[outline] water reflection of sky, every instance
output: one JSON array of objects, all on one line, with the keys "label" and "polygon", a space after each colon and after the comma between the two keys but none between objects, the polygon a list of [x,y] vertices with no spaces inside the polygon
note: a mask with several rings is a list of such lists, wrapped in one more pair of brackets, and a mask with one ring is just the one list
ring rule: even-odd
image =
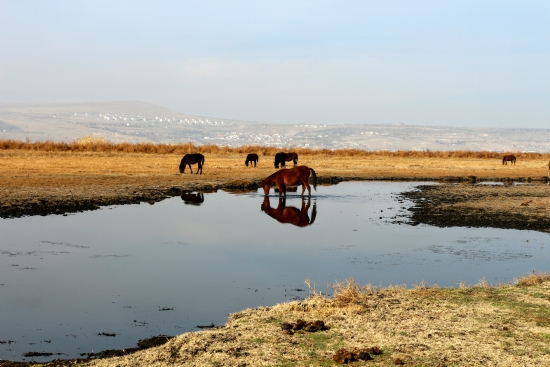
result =
[{"label": "water reflection of sky", "polygon": [[[322,291],[327,283],[352,277],[360,283],[377,285],[404,284],[410,285],[423,280],[443,286],[456,286],[460,280],[474,285],[484,276],[491,283],[511,281],[515,276],[535,270],[547,270],[550,258],[547,234],[525,231],[463,228],[439,228],[393,224],[393,218],[405,215],[407,203],[395,201],[395,194],[412,188],[415,184],[363,182],[318,187],[306,212],[311,219],[314,202],[317,210],[315,222],[303,227],[282,223],[262,209],[264,196],[256,193],[236,195],[226,193],[206,194],[191,206],[179,196],[159,203],[121,206],[66,216],[53,216],[0,220],[0,341],[12,340],[16,343],[0,345],[0,359],[21,359],[21,354],[30,351],[61,352],[72,357],[85,352],[134,346],[138,339],[160,334],[175,335],[209,323],[222,324],[229,313],[250,307],[273,304],[306,295],[304,280],[310,278]],[[303,213],[302,198],[290,194],[283,206]],[[271,208],[280,208],[278,196],[272,195],[269,200]],[[116,337],[98,336],[103,333],[117,333]]]}]

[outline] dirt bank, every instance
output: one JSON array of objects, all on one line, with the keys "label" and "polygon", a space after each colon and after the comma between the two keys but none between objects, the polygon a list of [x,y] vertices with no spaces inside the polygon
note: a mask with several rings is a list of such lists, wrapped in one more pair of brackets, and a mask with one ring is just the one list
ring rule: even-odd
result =
[{"label": "dirt bank", "polygon": [[418,190],[402,193],[401,196],[411,200],[416,204],[411,210],[412,214],[410,220],[405,222],[415,225],[426,224],[441,227],[459,226],[464,227],[487,227],[507,229],[532,230],[550,232],[550,186],[541,184],[513,185],[459,184],[446,184],[442,185],[421,185],[417,187]]}]

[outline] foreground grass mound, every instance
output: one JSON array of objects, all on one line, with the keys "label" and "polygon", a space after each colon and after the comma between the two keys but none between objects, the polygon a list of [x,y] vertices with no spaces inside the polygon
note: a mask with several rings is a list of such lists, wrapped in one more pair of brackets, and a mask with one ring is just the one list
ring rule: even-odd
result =
[{"label": "foreground grass mound", "polygon": [[[332,357],[342,349],[375,351],[370,359],[353,361],[353,365],[387,366],[397,364],[430,366],[495,365],[509,365],[534,366],[550,365],[550,276],[545,273],[537,273],[518,279],[514,284],[491,286],[484,281],[475,286],[463,286],[456,288],[441,288],[419,284],[413,289],[397,286],[382,289],[370,286],[359,287],[352,279],[334,286],[334,297],[329,298],[311,288],[308,299],[273,306],[247,310],[233,314],[224,326],[203,331],[184,334],[170,340],[162,346],[119,357],[93,361],[88,364],[96,367],[127,366],[329,366],[340,365]],[[290,329],[287,324],[302,320],[306,323],[321,319],[327,328],[311,331]]]}]

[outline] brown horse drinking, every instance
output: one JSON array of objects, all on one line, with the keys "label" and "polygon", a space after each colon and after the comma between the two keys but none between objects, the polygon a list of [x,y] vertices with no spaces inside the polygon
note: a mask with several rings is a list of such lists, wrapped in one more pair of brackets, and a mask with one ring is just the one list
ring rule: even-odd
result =
[{"label": "brown horse drinking", "polygon": [[286,187],[302,184],[302,191],[301,196],[303,196],[306,189],[308,190],[309,197],[311,197],[311,189],[308,180],[311,172],[313,179],[313,186],[316,191],[317,179],[316,174],[314,170],[306,166],[299,166],[289,169],[281,170],[274,173],[265,179],[262,183],[263,190],[266,196],[269,195],[271,185],[276,184],[279,190],[279,196],[283,195],[286,196]]},{"label": "brown horse drinking", "polygon": [[259,160],[259,158],[257,154],[255,153],[249,153],[246,158],[245,163],[245,165],[248,167],[250,161],[251,167],[253,162],[254,166],[255,168],[256,166],[256,165]]},{"label": "brown horse drinking", "polygon": [[305,227],[314,223],[316,216],[316,203],[313,204],[311,221],[308,214],[310,206],[310,200],[308,199],[306,204],[304,199],[302,199],[302,204],[301,209],[292,206],[286,207],[286,198],[279,198],[278,208],[271,208],[269,198],[270,197],[266,196],[261,206],[261,210],[279,222],[284,224],[289,223],[299,227]]},{"label": "brown horse drinking", "polygon": [[515,165],[516,161],[516,157],[513,155],[505,155],[502,160],[502,164],[505,165],[507,165],[507,162],[510,161],[511,163],[511,164]]},{"label": "brown horse drinking", "polygon": [[202,154],[198,153],[193,153],[195,154],[185,154],[180,163],[179,168],[180,174],[184,173],[185,172],[185,168],[188,164],[192,175],[192,170],[191,165],[194,164],[198,164],[198,167],[196,173],[198,174],[202,174],[202,168],[204,164],[204,157]]},{"label": "brown horse drinking", "polygon": [[288,153],[282,152],[278,152],[280,153],[276,153],[274,163],[275,168],[279,168],[279,164],[281,167],[285,167],[287,161],[293,161],[294,165],[294,167],[296,166],[298,161],[298,157],[297,153],[293,152]]}]

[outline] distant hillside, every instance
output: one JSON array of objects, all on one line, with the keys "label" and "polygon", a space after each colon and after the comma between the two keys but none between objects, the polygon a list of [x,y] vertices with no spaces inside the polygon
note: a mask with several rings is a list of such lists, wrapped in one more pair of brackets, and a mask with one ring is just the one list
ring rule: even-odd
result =
[{"label": "distant hillside", "polygon": [[295,147],[328,148],[333,149],[350,148],[370,150],[488,150],[495,151],[550,152],[550,129],[507,129],[461,128],[437,126],[354,124],[321,125],[317,124],[282,124],[248,121],[240,121],[183,114],[151,103],[135,101],[31,105],[0,104],[0,139],[71,141],[86,135],[101,136],[115,142],[160,142],[226,145],[230,146],[253,145],[273,146],[282,148]]}]

